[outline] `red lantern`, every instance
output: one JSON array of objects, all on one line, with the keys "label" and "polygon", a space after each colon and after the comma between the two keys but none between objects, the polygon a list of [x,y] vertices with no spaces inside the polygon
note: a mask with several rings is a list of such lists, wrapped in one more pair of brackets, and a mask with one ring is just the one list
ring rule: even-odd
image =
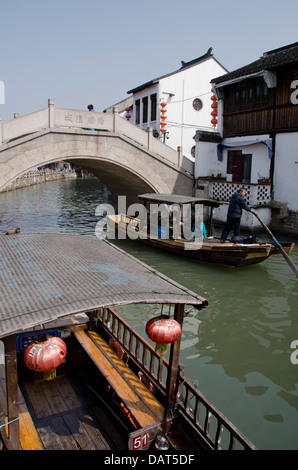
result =
[{"label": "red lantern", "polygon": [[[217,123],[218,122],[216,118],[217,116],[217,111],[218,105],[216,96],[213,94],[211,97],[212,102],[211,107],[214,110],[211,113],[212,118],[211,123],[213,127],[216,127]],[[212,94],[214,92],[213,87],[211,90]]]},{"label": "red lantern", "polygon": [[156,343],[156,346],[155,350],[160,352],[160,356],[166,353],[167,345],[174,342],[181,337],[181,333],[182,333],[180,324],[176,320],[172,319],[164,315],[160,315],[162,316],[155,317],[149,320],[146,325],[146,333],[150,339]]},{"label": "red lantern", "polygon": [[128,107],[126,108],[125,109],[125,110],[127,114],[126,113],[125,118],[129,121],[131,117],[130,111],[131,109],[132,108]]},{"label": "red lantern", "polygon": [[166,102],[161,102],[160,104],[161,108],[160,113],[161,111],[161,119],[160,128],[160,132],[164,134],[166,133],[166,124],[165,120],[167,117],[165,113],[167,112],[166,108],[167,104]]},{"label": "red lantern", "polygon": [[27,347],[24,353],[24,361],[27,367],[32,370],[39,372],[47,372],[57,367],[62,364],[66,356],[67,352],[67,348],[65,342],[61,338],[57,337],[48,337],[45,341],[33,343]]}]

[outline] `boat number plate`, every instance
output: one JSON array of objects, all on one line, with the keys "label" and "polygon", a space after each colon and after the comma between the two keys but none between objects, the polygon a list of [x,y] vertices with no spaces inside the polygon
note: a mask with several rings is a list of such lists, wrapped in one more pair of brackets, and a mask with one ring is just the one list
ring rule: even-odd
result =
[{"label": "boat number plate", "polygon": [[131,432],[129,443],[129,450],[141,450],[147,448],[149,444],[149,431],[144,431],[146,432],[132,433]]}]

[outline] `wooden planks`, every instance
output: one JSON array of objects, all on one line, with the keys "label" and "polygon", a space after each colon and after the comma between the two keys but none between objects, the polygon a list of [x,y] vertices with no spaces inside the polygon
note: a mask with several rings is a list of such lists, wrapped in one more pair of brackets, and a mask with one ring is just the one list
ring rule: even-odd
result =
[{"label": "wooden planks", "polygon": [[163,408],[148,390],[119,358],[115,353],[103,340],[95,331],[89,331],[88,335],[83,331],[75,331],[74,334],[76,338],[111,386],[116,392],[141,428],[149,426],[163,420]]},{"label": "wooden planks", "polygon": [[25,381],[26,391],[33,408],[36,419],[43,419],[58,413],[62,413],[82,406],[82,402],[78,398],[66,377],[59,377],[52,381],[41,381],[33,384],[28,381]]},{"label": "wooden planks", "polygon": [[44,450],[44,448],[38,434],[32,419],[30,415],[26,404],[23,396],[19,388],[19,407],[20,415],[19,424],[19,428],[20,446],[21,450]]},{"label": "wooden planks", "polygon": [[[48,382],[33,382],[27,379],[24,383],[25,389],[31,406],[36,429],[43,448],[47,450],[107,450],[116,449],[116,446],[106,433],[105,428],[101,421],[106,422],[106,418],[102,409],[94,404],[93,396],[87,403],[78,396],[68,379],[65,377],[60,377]],[[26,442],[26,449],[28,449],[30,444]]]},{"label": "wooden planks", "polygon": [[115,448],[110,440],[104,434],[99,426],[94,410],[86,410],[78,409],[64,414],[61,416],[54,416],[50,419],[41,421],[38,426],[38,430],[42,440],[47,450],[110,450]]}]

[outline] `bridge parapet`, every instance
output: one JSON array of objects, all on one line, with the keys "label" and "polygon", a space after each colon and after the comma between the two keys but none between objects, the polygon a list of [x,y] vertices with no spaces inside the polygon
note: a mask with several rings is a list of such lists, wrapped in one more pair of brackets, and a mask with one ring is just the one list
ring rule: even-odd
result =
[{"label": "bridge parapet", "polygon": [[[77,129],[86,132],[110,132],[131,140],[133,144],[139,146],[156,154],[160,157],[178,168],[185,167],[185,161],[183,165],[182,147],[178,147],[177,151],[153,137],[153,132],[151,127],[146,131],[142,130],[119,115],[115,107],[112,113],[90,112],[90,111],[62,108],[56,108],[53,99],[48,99],[48,108],[43,109],[21,117],[16,117],[13,120],[2,123],[0,117],[0,146],[11,141],[45,129],[63,128],[72,130]],[[185,170],[191,173],[191,161]]]}]

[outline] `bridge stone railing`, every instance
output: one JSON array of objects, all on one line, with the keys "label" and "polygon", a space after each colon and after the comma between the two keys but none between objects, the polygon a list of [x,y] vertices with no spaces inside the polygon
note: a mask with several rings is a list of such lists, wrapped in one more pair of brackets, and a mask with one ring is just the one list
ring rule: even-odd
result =
[{"label": "bridge stone railing", "polygon": [[104,131],[117,134],[131,141],[134,145],[138,145],[145,151],[149,151],[156,154],[163,160],[170,163],[179,168],[183,167],[188,173],[193,174],[193,163],[184,159],[182,153],[182,147],[178,147],[176,151],[154,137],[152,127],[145,131],[132,124],[119,115],[116,108],[113,109],[113,113],[92,112],[83,110],[56,108],[53,99],[48,99],[48,108],[43,109],[21,117],[16,114],[14,119],[3,123],[0,116],[0,146],[13,140],[22,137],[44,130],[59,129],[67,129],[72,132],[76,130],[93,131]]}]

